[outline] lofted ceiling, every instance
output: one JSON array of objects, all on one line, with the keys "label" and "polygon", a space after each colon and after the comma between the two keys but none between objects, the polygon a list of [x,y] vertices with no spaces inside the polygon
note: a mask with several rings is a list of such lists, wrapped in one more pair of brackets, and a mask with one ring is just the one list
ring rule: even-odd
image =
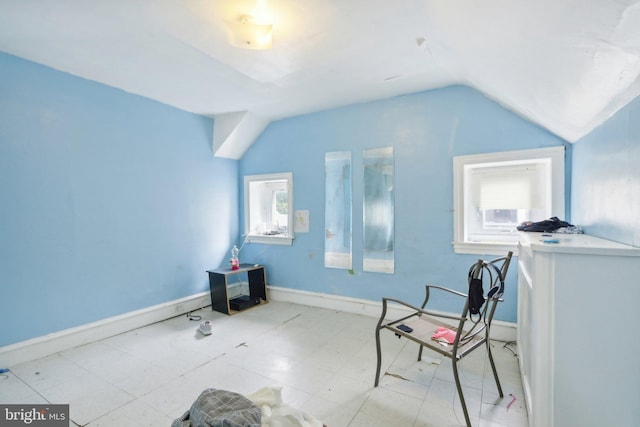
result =
[{"label": "lofted ceiling", "polygon": [[[270,121],[315,111],[457,84],[469,85],[512,111],[574,143],[640,94],[640,0],[549,0],[527,1],[493,0],[65,0],[0,0],[0,50],[71,74],[102,83],[183,109],[215,118],[214,150],[219,155],[238,159]],[[273,48],[269,50],[241,49],[230,45],[228,22],[255,13],[257,7],[268,13],[273,27]]]}]

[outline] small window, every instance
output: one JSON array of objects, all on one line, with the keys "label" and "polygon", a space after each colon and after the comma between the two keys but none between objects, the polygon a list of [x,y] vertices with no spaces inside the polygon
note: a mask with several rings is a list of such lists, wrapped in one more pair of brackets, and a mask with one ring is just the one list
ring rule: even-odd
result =
[{"label": "small window", "polygon": [[539,221],[553,216],[564,217],[564,147],[549,148],[454,157],[454,248],[457,253],[501,254],[508,250],[514,250],[517,243],[517,226],[526,221]]},{"label": "small window", "polygon": [[273,174],[245,176],[244,182],[245,200],[245,231],[247,242],[281,244],[292,245],[293,235],[293,181],[291,173],[283,173],[279,174]]}]

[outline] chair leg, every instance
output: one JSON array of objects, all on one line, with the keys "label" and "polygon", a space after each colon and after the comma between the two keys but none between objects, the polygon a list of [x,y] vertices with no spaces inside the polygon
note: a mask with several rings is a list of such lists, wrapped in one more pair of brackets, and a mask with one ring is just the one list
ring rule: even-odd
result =
[{"label": "chair leg", "polygon": [[486,343],[488,356],[496,383],[500,398],[504,397],[500,382],[498,376],[497,371],[492,354],[491,350],[491,346],[489,340],[487,340]]},{"label": "chair leg", "polygon": [[422,359],[423,348],[425,348],[421,345],[420,345],[418,357],[418,361],[421,361]]},{"label": "chair leg", "polygon": [[467,427],[471,427],[471,424],[467,408],[462,389],[459,377],[457,365],[457,359],[452,357],[452,362],[454,377],[458,394],[460,399]]},{"label": "chair leg", "polygon": [[377,362],[376,374],[375,378],[374,387],[377,387],[379,383],[379,379],[381,367],[381,354],[380,333],[380,329],[378,326],[376,329],[376,340]]}]

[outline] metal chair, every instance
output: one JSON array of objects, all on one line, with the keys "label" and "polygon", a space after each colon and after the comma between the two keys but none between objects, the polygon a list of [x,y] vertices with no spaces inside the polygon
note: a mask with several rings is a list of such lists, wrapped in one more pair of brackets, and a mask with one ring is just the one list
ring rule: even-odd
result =
[{"label": "metal chair", "polygon": [[[386,329],[400,337],[404,337],[419,344],[418,361],[421,361],[423,348],[426,347],[452,360],[453,372],[458,394],[461,402],[467,426],[472,427],[460,382],[457,362],[476,349],[485,344],[499,394],[502,399],[503,393],[492,354],[489,340],[491,324],[498,303],[503,301],[504,282],[513,252],[509,252],[506,256],[489,261],[479,260],[470,267],[468,277],[470,290],[467,294],[440,286],[426,285],[426,296],[420,308],[399,300],[391,298],[382,298],[382,312],[376,328],[377,367],[374,386],[378,387],[381,367],[381,354],[380,331]],[[442,291],[458,296],[465,301],[461,316],[432,312],[426,309],[432,290]],[[475,288],[489,277],[489,289],[485,296],[481,290],[482,297],[486,299],[486,303],[482,303],[482,307],[478,307]],[[446,328],[453,332],[448,335],[454,338],[452,343],[445,346],[432,336],[438,333],[439,328]],[[386,320],[389,305],[393,305],[397,308],[410,311],[410,313],[396,320]]]}]

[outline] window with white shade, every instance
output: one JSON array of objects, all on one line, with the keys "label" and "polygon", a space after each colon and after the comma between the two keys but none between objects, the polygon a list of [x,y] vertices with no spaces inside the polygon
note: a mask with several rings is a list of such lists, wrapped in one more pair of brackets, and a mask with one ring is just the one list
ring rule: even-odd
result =
[{"label": "window with white shade", "polygon": [[459,253],[502,254],[506,251],[515,249],[517,242],[516,226],[526,221],[540,221],[554,216],[564,217],[564,146],[549,148],[454,157],[454,249]]}]

